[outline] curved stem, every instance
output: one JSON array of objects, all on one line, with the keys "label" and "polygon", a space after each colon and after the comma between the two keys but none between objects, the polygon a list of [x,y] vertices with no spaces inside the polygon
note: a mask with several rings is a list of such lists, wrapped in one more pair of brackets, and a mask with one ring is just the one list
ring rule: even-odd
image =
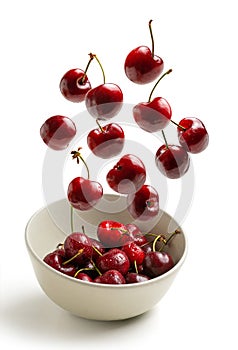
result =
[{"label": "curved stem", "polygon": [[86,162],[85,161],[81,155],[79,155],[79,157],[85,166],[87,171],[87,178],[89,179],[90,178],[90,174],[89,169]]},{"label": "curved stem", "polygon": [[178,229],[177,229],[172,233],[171,234],[168,238],[168,239],[165,240],[165,242],[163,242],[163,244],[159,250],[160,253],[163,249],[164,247],[164,246],[168,244],[171,239],[177,234],[181,233],[182,232]]},{"label": "curved stem", "polygon": [[71,152],[72,156],[72,159],[76,159],[77,160],[77,164],[79,164],[79,158],[82,161],[86,168],[87,172],[87,179],[91,178],[90,177],[90,174],[89,169],[86,162],[85,161],[81,155],[81,153],[79,152],[81,149],[81,147],[79,147],[77,151],[73,151]]},{"label": "curved stem", "polygon": [[94,55],[89,54],[90,58],[84,71],[84,75],[83,76],[79,81],[79,83],[83,84],[86,78],[86,75],[89,67],[91,63],[94,58]]},{"label": "curved stem", "polygon": [[84,248],[81,249],[73,256],[69,259],[63,262],[62,265],[65,265],[72,261],[77,257],[82,254],[82,253],[84,250]]},{"label": "curved stem", "polygon": [[149,94],[148,102],[150,102],[152,97],[152,95],[155,89],[159,83],[164,77],[166,75],[171,73],[172,71],[172,69],[170,69],[164,73],[159,79],[156,83],[151,91],[150,96]]},{"label": "curved stem", "polygon": [[152,45],[151,49],[153,59],[154,57],[154,40],[152,30],[152,21],[154,20],[150,20],[149,23],[149,28],[151,39]]},{"label": "curved stem", "polygon": [[167,140],[165,136],[165,134],[163,130],[161,130],[165,143],[167,149],[168,149],[168,145]]},{"label": "curved stem", "polygon": [[180,125],[174,121],[172,120],[170,120],[171,122],[184,131],[186,131],[186,128]]},{"label": "curved stem", "polygon": [[103,77],[103,84],[105,84],[106,80],[105,73],[101,63],[96,54],[90,54],[92,53],[89,54],[91,58],[92,55],[97,61],[101,69]]}]

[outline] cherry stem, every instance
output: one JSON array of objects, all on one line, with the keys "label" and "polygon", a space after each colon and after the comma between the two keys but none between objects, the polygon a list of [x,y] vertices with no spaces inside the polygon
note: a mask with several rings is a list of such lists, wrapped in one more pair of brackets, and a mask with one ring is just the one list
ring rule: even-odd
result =
[{"label": "cherry stem", "polygon": [[62,263],[62,265],[65,265],[72,261],[77,257],[82,254],[82,253],[84,249],[80,249],[74,256],[67,260]]},{"label": "cherry stem", "polygon": [[97,255],[98,253],[101,257],[103,254],[94,246],[91,247],[97,252]]},{"label": "cherry stem", "polygon": [[167,140],[165,136],[165,134],[163,130],[161,130],[165,143],[167,150],[169,148],[168,145]]},{"label": "cherry stem", "polygon": [[180,125],[174,121],[173,120],[169,120],[178,127],[182,129],[184,131],[186,131],[186,128]]},{"label": "cherry stem", "polygon": [[102,133],[105,133],[104,129],[103,129],[98,120],[97,118],[96,121],[96,122],[99,128]]},{"label": "cherry stem", "polygon": [[97,272],[99,275],[100,277],[102,274],[92,259],[91,262],[94,268]]},{"label": "cherry stem", "polygon": [[75,278],[80,272],[85,271],[91,271],[95,269],[93,268],[82,268],[78,270],[77,270],[75,274],[74,275]]},{"label": "cherry stem", "polygon": [[115,227],[111,227],[110,230],[117,230],[121,232],[123,234],[129,233],[128,232],[128,230],[120,228]]},{"label": "cherry stem", "polygon": [[166,239],[165,240],[163,243],[163,244],[159,250],[160,253],[163,249],[164,247],[164,246],[168,244],[171,239],[177,234],[179,234],[182,232],[178,229],[177,229],[172,233],[171,233],[169,237]]},{"label": "cherry stem", "polygon": [[134,265],[136,273],[138,274],[138,272],[137,263],[135,259],[134,261]]},{"label": "cherry stem", "polygon": [[87,179],[91,178],[90,177],[89,169],[86,162],[85,161],[81,155],[81,153],[79,152],[81,149],[81,147],[79,147],[77,151],[72,151],[71,153],[72,155],[72,159],[76,159],[77,160],[77,164],[79,164],[79,160],[81,160],[85,166],[87,171]]},{"label": "cherry stem", "polygon": [[152,21],[154,20],[150,20],[149,23],[149,29],[151,38],[152,46],[151,50],[153,59],[154,57],[154,40],[152,30]]},{"label": "cherry stem", "polygon": [[152,95],[154,91],[159,83],[164,77],[166,75],[170,74],[172,71],[172,69],[170,69],[164,73],[158,80],[155,84],[151,91],[150,96],[149,94],[148,102],[150,102],[152,97]]},{"label": "cherry stem", "polygon": [[152,247],[153,252],[157,251],[156,250],[156,244],[158,240],[161,240],[161,237],[164,242],[164,237],[160,235],[156,235],[158,236],[154,239]]},{"label": "cherry stem", "polygon": [[83,76],[79,81],[79,83],[83,84],[86,78],[86,75],[89,67],[91,63],[94,58],[94,55],[89,54],[90,58],[84,71],[84,75]]},{"label": "cherry stem", "polygon": [[100,61],[96,55],[97,54],[94,54],[91,53],[89,54],[91,58],[92,57],[96,59],[101,69],[103,77],[103,84],[105,84],[106,80],[105,73],[102,65]]}]

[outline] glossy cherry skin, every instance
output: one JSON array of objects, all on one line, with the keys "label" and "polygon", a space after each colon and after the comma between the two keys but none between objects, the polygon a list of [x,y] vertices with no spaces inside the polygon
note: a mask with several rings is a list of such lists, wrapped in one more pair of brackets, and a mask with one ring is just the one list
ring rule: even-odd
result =
[{"label": "glossy cherry skin", "polygon": [[90,237],[93,248],[93,253],[92,257],[93,261],[97,259],[100,254],[104,254],[106,252],[106,248],[105,247],[100,241],[96,239],[91,238]]},{"label": "glossy cherry skin", "polygon": [[182,146],[174,145],[167,145],[169,146],[163,145],[157,150],[155,158],[156,165],[162,174],[171,179],[176,179],[181,177],[187,172],[189,168],[190,160],[189,156],[187,152]]},{"label": "glossy cherry skin", "polygon": [[101,158],[105,159],[110,158],[119,154],[120,154],[124,146],[125,138],[123,129],[119,125],[115,123],[111,123],[102,127],[102,130],[99,128],[90,131],[87,137],[87,142],[88,146],[93,153],[95,155]]},{"label": "glossy cherry skin", "polygon": [[84,210],[88,210],[95,206],[98,201],[102,198],[103,194],[103,189],[100,183],[86,179],[82,177],[77,177],[70,182],[67,193],[68,199],[71,205],[76,209],[84,211]]},{"label": "glossy cherry skin", "polygon": [[181,127],[177,126],[178,138],[180,143],[183,148],[188,152],[196,154],[201,152],[207,148],[209,141],[209,136],[207,131],[202,121],[197,118],[195,118],[189,117],[191,118],[186,118],[182,119],[179,123],[179,125],[185,128],[187,130],[183,130]]},{"label": "glossy cherry skin", "polygon": [[64,261],[66,261],[65,257],[64,257],[56,251],[55,251],[46,255],[43,260],[44,262],[56,270],[62,273],[72,277],[74,276],[77,270],[77,268],[71,263],[63,265]]},{"label": "glossy cherry skin", "polygon": [[123,252],[125,252],[129,259],[131,264],[133,264],[136,262],[137,265],[139,265],[143,263],[145,255],[143,249],[134,242],[130,242],[128,243],[127,243],[121,248]]},{"label": "glossy cherry skin", "polygon": [[102,120],[108,120],[118,114],[122,107],[123,99],[123,94],[119,86],[115,84],[111,83],[105,83],[98,86],[88,91],[85,97],[85,101],[86,107],[91,116],[97,119]]},{"label": "glossy cherry skin", "polygon": [[119,271],[115,270],[108,270],[100,276],[96,277],[94,280],[95,283],[110,284],[125,284],[126,282],[124,277]]},{"label": "glossy cherry skin", "polygon": [[133,107],[133,116],[136,123],[144,130],[148,132],[156,132],[161,130],[165,128],[168,124],[172,116],[172,111],[170,106],[166,99],[161,97],[157,97],[152,100],[153,101],[140,103]]},{"label": "glossy cherry skin", "polygon": [[102,273],[107,271],[110,270],[115,270],[119,271],[122,275],[124,275],[128,272],[130,267],[130,263],[129,259],[125,253],[120,249],[116,248],[112,248],[101,256],[99,256],[96,262],[98,268]]},{"label": "glossy cherry skin", "polygon": [[130,223],[125,225],[129,235],[132,239],[132,241],[136,243],[138,246],[142,246],[148,242],[147,238],[146,237],[141,231],[137,225],[133,224]]},{"label": "glossy cherry skin", "polygon": [[64,246],[66,257],[69,259],[75,257],[72,261],[74,263],[80,265],[82,265],[88,262],[92,257],[93,252],[92,243],[89,237],[83,233],[77,232],[73,232],[67,236],[64,242]]},{"label": "glossy cherry skin", "polygon": [[79,272],[75,277],[75,278],[80,280],[89,282],[93,282],[93,279],[87,274],[83,272]]},{"label": "glossy cherry skin", "polygon": [[147,46],[139,46],[130,52],[126,58],[124,66],[125,73],[129,80],[137,84],[145,84],[149,83],[153,81],[160,75],[163,70],[164,66],[163,59],[158,56],[154,55],[154,58],[151,51]]},{"label": "glossy cherry skin", "polygon": [[101,222],[100,222],[97,229],[97,234],[98,238],[103,245],[103,246],[108,247],[117,247],[121,246],[127,242],[132,240],[128,233],[127,229],[125,225],[119,222],[111,220],[105,220]]},{"label": "glossy cherry skin", "polygon": [[49,147],[55,150],[61,150],[66,149],[71,141],[74,137],[76,133],[76,127],[74,122],[70,118],[63,116],[59,115],[55,115],[47,119],[43,124],[40,129],[40,135],[42,139],[45,143]]},{"label": "glossy cherry skin", "polygon": [[128,195],[127,200],[127,208],[130,214],[134,219],[138,219],[142,221],[146,221],[149,220],[157,215],[159,211],[159,197],[158,193],[155,188],[149,185],[143,185],[140,190],[133,194]]},{"label": "glossy cherry skin", "polygon": [[137,283],[144,282],[150,280],[150,278],[148,276],[141,274],[133,272],[128,272],[125,277],[126,281],[126,283],[130,284],[133,283]]},{"label": "glossy cherry skin", "polygon": [[68,100],[72,102],[81,102],[85,100],[85,96],[87,92],[91,89],[91,85],[86,74],[86,77],[85,74],[83,70],[76,68],[72,69],[65,73],[60,82],[60,90],[63,96]]},{"label": "glossy cherry skin", "polygon": [[113,168],[108,173],[106,177],[108,185],[115,191],[122,194],[126,194],[133,193],[140,189],[144,183],[146,179],[146,170],[144,165],[142,161],[137,157],[131,154],[127,154],[122,157]]},{"label": "glossy cherry skin", "polygon": [[174,265],[173,259],[172,258],[168,253],[164,252],[153,251],[146,254],[143,264],[145,274],[152,278],[159,276],[165,273],[171,269]]}]

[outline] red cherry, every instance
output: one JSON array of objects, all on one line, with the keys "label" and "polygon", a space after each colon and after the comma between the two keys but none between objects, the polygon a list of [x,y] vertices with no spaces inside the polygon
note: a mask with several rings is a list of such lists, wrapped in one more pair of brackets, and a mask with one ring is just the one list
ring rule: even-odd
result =
[{"label": "red cherry", "polygon": [[122,106],[123,98],[123,94],[119,86],[115,84],[109,83],[105,83],[98,86],[88,91],[85,98],[86,107],[91,116],[97,119],[102,120],[106,120],[110,119],[120,112]]},{"label": "red cherry", "polygon": [[80,273],[76,274],[76,276],[74,276],[75,278],[81,280],[89,282],[93,282],[93,279],[87,274],[82,272],[78,272]]},{"label": "red cherry", "polygon": [[89,261],[92,257],[93,252],[92,243],[89,237],[83,233],[78,232],[74,232],[69,235],[66,238],[64,242],[64,246],[65,252],[67,258],[74,263],[77,263],[78,265],[82,265]]},{"label": "red cherry", "polygon": [[68,187],[67,196],[68,194],[68,199],[71,204],[75,209],[82,210],[87,210],[92,208],[100,200],[103,195],[103,189],[100,183],[86,179],[82,177],[77,177],[71,181]]},{"label": "red cherry", "polygon": [[120,249],[116,248],[114,248],[109,250],[109,251],[98,257],[97,262],[97,266],[100,272],[105,272],[109,270],[115,270],[119,271],[122,275],[125,275],[128,271],[130,267],[130,263],[129,259],[125,253]]},{"label": "red cherry", "polygon": [[128,207],[127,208],[129,212],[134,219],[138,219],[142,221],[146,221],[149,220],[157,215],[159,211],[159,197],[158,193],[155,188],[149,185],[143,185],[140,190],[133,194],[129,194],[127,198],[127,203]]},{"label": "red cherry", "polygon": [[124,131],[118,124],[112,123],[93,130],[88,134],[87,141],[88,146],[93,153],[97,156],[104,159],[112,157],[118,155],[122,150],[124,146]]},{"label": "red cherry", "polygon": [[115,270],[110,270],[108,271],[107,271],[103,274],[102,275],[95,278],[94,281],[95,283],[110,284],[125,284],[126,282],[124,277],[119,271]]},{"label": "red cherry", "polygon": [[156,165],[161,172],[163,174],[167,177],[173,179],[175,179],[181,177],[188,171],[190,162],[190,159],[188,154],[184,148],[180,146],[176,145],[168,145],[164,144],[157,150],[155,158]]},{"label": "red cherry", "polygon": [[130,223],[125,225],[129,235],[135,243],[139,246],[145,245],[148,241],[145,235],[142,233],[137,225],[133,224]]},{"label": "red cherry", "polygon": [[69,263],[64,265],[65,260],[66,260],[64,256],[62,256],[62,254],[57,251],[55,251],[46,255],[43,260],[44,262],[56,270],[64,274],[68,275],[72,277],[74,276],[77,270],[75,266],[74,265]]},{"label": "red cherry", "polygon": [[76,133],[76,127],[74,123],[70,118],[63,116],[59,115],[55,115],[47,119],[43,124],[40,129],[40,135],[43,141],[51,148],[55,150],[62,150],[67,148],[70,142],[74,137]]},{"label": "red cherry", "polygon": [[126,281],[126,283],[130,284],[133,283],[137,283],[144,282],[149,280],[151,279],[147,276],[146,275],[133,272],[128,272],[125,277]]},{"label": "red cherry", "polygon": [[151,36],[152,44],[152,51],[146,46],[140,46],[131,51],[126,58],[124,66],[126,76],[133,82],[139,84],[146,84],[151,82],[155,80],[161,73],[163,71],[164,65],[162,58],[158,57],[159,56],[154,55],[154,42],[151,27],[152,19],[149,23],[149,27]]},{"label": "red cherry", "polygon": [[87,76],[83,70],[76,68],[72,69],[65,73],[60,82],[60,90],[63,96],[68,100],[72,102],[80,102],[84,101],[86,93],[91,89],[91,85],[89,81]]},{"label": "red cherry", "polygon": [[205,127],[201,120],[197,118],[184,118],[179,122],[179,126],[177,128],[178,135],[179,141],[182,147],[188,152],[195,153],[199,153],[206,149],[208,145],[209,141],[209,136]]},{"label": "red cherry", "polygon": [[142,161],[134,155],[128,154],[122,157],[113,168],[108,173],[106,178],[109,186],[115,191],[122,194],[126,194],[133,193],[140,189],[144,183],[146,179],[146,172],[145,167]]},{"label": "red cherry", "polygon": [[142,264],[144,260],[145,254],[141,247],[140,247],[134,242],[130,242],[123,245],[124,246],[120,249],[125,252],[129,259],[131,264],[135,263],[138,265]]},{"label": "red cherry", "polygon": [[100,222],[97,229],[97,234],[98,238],[102,244],[106,247],[117,247],[121,246],[132,239],[129,237],[128,232],[126,226],[122,223],[110,220],[106,220],[101,222]]},{"label": "red cherry", "polygon": [[152,278],[159,276],[170,270],[174,265],[173,259],[172,258],[168,253],[164,252],[153,251],[146,254],[143,264],[145,274]]},{"label": "red cherry", "polygon": [[104,254],[106,250],[104,245],[99,241],[96,239],[91,238],[91,242],[93,247],[93,253],[92,257],[93,261],[97,259],[100,254]]}]

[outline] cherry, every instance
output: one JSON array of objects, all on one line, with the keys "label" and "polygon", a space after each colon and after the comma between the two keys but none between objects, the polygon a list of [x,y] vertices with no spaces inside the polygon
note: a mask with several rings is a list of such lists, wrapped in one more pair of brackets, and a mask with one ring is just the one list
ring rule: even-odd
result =
[{"label": "cherry", "polygon": [[129,235],[135,243],[139,246],[145,245],[148,241],[145,235],[142,233],[137,225],[133,224],[130,223],[125,225]]},{"label": "cherry", "polygon": [[130,154],[124,155],[108,173],[106,178],[109,186],[115,191],[122,194],[126,194],[133,193],[140,189],[144,183],[146,179],[146,171],[145,167],[143,163],[139,158],[134,155]]},{"label": "cherry", "polygon": [[106,247],[117,247],[121,246],[127,242],[131,240],[126,227],[124,224],[111,220],[107,220],[100,222],[97,229],[97,234],[98,238],[102,244]]},{"label": "cherry", "polygon": [[162,58],[158,57],[159,56],[154,55],[154,41],[152,33],[152,29],[151,27],[152,19],[149,22],[149,28],[151,37],[152,45],[152,50],[146,46],[140,46],[131,51],[126,58],[124,66],[126,76],[133,82],[139,84],[146,84],[151,82],[155,80],[161,73],[163,71],[164,65]]},{"label": "cherry", "polygon": [[45,256],[43,260],[44,262],[56,270],[64,274],[68,275],[72,277],[74,276],[77,270],[75,266],[72,264],[65,264],[64,266],[65,258],[62,254],[62,251],[60,252],[56,250],[56,251],[50,253]]},{"label": "cherry", "polygon": [[64,246],[66,257],[69,259],[68,262],[72,261],[74,263],[80,265],[82,265],[89,261],[92,257],[93,252],[92,243],[89,237],[83,233],[77,232],[73,232],[67,236],[64,242]]},{"label": "cherry", "polygon": [[142,264],[145,256],[143,249],[134,242],[128,242],[130,243],[126,243],[122,248],[122,251],[125,252],[129,259],[131,264],[136,263],[136,265],[138,265]]},{"label": "cherry", "polygon": [[75,177],[70,183],[68,187],[67,193],[68,199],[71,205],[76,209],[84,211],[84,210],[88,210],[95,206],[98,201],[100,200],[103,195],[103,190],[101,184],[95,181],[92,181],[88,179],[86,179],[82,177]]},{"label": "cherry", "polygon": [[76,274],[74,277],[77,279],[89,282],[93,282],[93,280],[88,274],[81,272],[77,273]]},{"label": "cherry", "polygon": [[97,119],[102,120],[106,120],[110,119],[120,112],[122,106],[123,98],[123,94],[119,86],[115,84],[111,83],[106,83],[105,74],[102,66],[96,55],[94,55],[100,66],[103,74],[103,84],[100,85],[88,91],[85,97],[85,101],[86,107],[91,116]]},{"label": "cherry", "polygon": [[182,147],[188,152],[195,153],[199,153],[206,149],[208,145],[209,141],[209,136],[205,127],[201,120],[197,119],[199,118],[195,118],[189,117],[191,118],[185,118],[180,121],[178,126],[177,129],[179,141]]},{"label": "cherry", "polygon": [[124,146],[124,131],[118,124],[112,123],[102,127],[100,126],[96,129],[90,131],[87,137],[87,142],[88,146],[93,153],[95,155],[99,157],[104,159],[112,157],[118,155],[122,150]]},{"label": "cherry", "polygon": [[149,97],[148,102],[144,102],[140,103],[133,107],[133,116],[136,123],[144,130],[148,132],[155,132],[161,130],[167,126],[170,120],[172,115],[172,111],[170,106],[167,100],[162,97],[156,97],[151,101],[152,94],[158,84],[164,76],[172,72],[172,70],[170,69],[162,75],[153,88],[151,92]]},{"label": "cherry", "polygon": [[106,251],[105,247],[99,240],[91,238],[91,242],[93,247],[93,252],[92,259],[95,260],[99,257],[97,256],[104,254]]},{"label": "cherry", "polygon": [[149,220],[157,215],[159,211],[159,197],[158,193],[155,188],[149,185],[143,185],[140,189],[140,190],[133,194],[129,194],[127,198],[127,208],[129,212],[134,219],[138,219],[142,221],[146,221]]},{"label": "cherry", "polygon": [[128,271],[130,267],[130,263],[129,259],[125,253],[120,249],[116,248],[112,248],[101,256],[99,256],[96,263],[98,268],[102,273],[107,271],[110,270],[115,270],[119,271],[122,275],[125,275]]},{"label": "cherry", "polygon": [[110,284],[125,284],[126,282],[124,277],[119,271],[115,270],[108,270],[103,274],[95,278],[94,281],[95,283]]},{"label": "cherry", "polygon": [[59,115],[55,115],[47,119],[43,124],[40,129],[40,135],[42,139],[45,143],[47,145],[51,148],[55,150],[62,150],[67,148],[70,142],[74,137],[76,133],[76,127],[74,122],[70,118],[63,116]]},{"label": "cherry", "polygon": [[170,270],[174,265],[174,263],[172,257],[167,253],[165,252],[153,251],[146,254],[145,257],[143,264],[145,273],[150,277],[153,278],[161,275]]},{"label": "cherry", "polygon": [[181,146],[164,144],[157,150],[155,158],[156,165],[162,174],[171,179],[176,179],[183,176],[188,170],[189,169],[190,159],[188,154],[185,149]]},{"label": "cherry", "polygon": [[146,275],[133,272],[128,272],[125,277],[126,283],[130,284],[133,283],[137,283],[144,282],[149,280],[151,279],[147,276]]}]

